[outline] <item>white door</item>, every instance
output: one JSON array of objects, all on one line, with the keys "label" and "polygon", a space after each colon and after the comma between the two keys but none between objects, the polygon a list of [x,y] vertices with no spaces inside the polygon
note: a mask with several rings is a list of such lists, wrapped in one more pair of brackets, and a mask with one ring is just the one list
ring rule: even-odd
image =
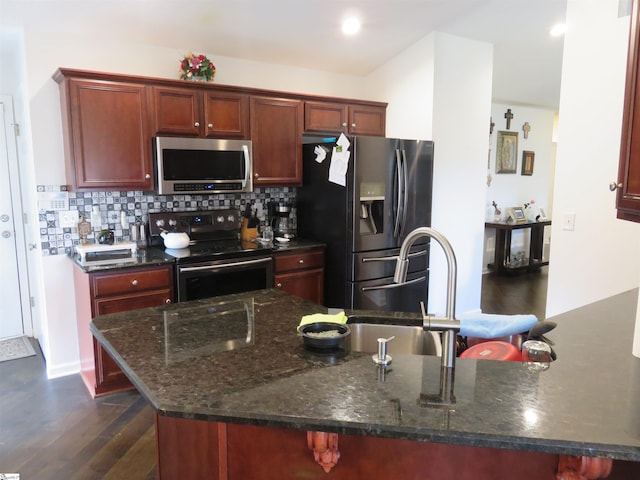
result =
[{"label": "white door", "polygon": [[[19,176],[15,175],[18,166],[12,104],[11,97],[0,96],[0,120],[2,128],[0,134],[0,264],[2,268],[0,276],[0,339],[23,335],[25,331],[23,321],[21,286],[18,264],[18,249],[17,238],[22,238],[22,235],[16,236],[17,226],[21,229],[21,225],[15,225],[21,217],[20,190]],[[23,283],[24,289],[28,289],[26,278]]]}]

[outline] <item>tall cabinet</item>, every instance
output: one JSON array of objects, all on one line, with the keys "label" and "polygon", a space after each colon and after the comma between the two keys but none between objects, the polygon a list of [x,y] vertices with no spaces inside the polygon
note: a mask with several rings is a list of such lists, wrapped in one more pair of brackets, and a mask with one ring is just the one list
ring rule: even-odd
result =
[{"label": "tall cabinet", "polygon": [[618,178],[616,183],[611,185],[612,190],[617,190],[617,217],[624,220],[640,222],[640,83],[638,77],[638,69],[640,61],[640,1],[636,0],[633,3],[629,44],[624,110]]},{"label": "tall cabinet", "polygon": [[146,86],[137,83],[122,81],[110,81],[65,77],[61,72],[54,78],[61,83],[61,106],[63,121],[67,182],[75,190],[153,190],[154,186],[151,145],[149,141],[148,112]]}]

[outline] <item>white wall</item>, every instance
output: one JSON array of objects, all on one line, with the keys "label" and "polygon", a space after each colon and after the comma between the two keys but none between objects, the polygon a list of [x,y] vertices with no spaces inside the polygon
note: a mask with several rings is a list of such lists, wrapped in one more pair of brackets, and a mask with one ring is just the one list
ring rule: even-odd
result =
[{"label": "white wall", "polygon": [[[552,142],[555,113],[551,110],[527,106],[492,103],[491,116],[495,125],[489,143],[490,152],[487,173],[491,175],[491,183],[486,188],[486,219],[493,220],[494,215],[493,200],[497,203],[504,216],[508,207],[521,206],[535,199],[534,210],[543,207],[549,218],[552,212],[551,194],[554,170],[554,146]],[[510,174],[496,173],[496,147],[498,131],[507,131],[504,115],[507,109],[511,109],[513,116],[509,131],[518,133],[517,172]],[[493,263],[495,248],[495,230],[489,229],[485,232],[483,270],[488,272],[487,263]],[[512,244],[514,252],[522,250],[528,252],[529,232],[525,230],[513,231]],[[523,150],[535,152],[533,176],[521,176],[522,154]],[[526,140],[522,128],[525,122],[529,123],[531,129]],[[548,229],[547,236],[551,235]]]},{"label": "white wall", "polygon": [[[461,312],[480,309],[484,220],[484,199],[485,186],[487,131],[491,105],[493,58],[493,47],[489,44],[443,34],[436,34],[436,54],[433,127],[435,147],[434,195],[432,225],[449,239],[456,253],[458,268],[458,281],[456,311]],[[430,312],[444,312],[446,287],[443,269],[446,262],[442,254],[437,255],[437,249],[432,249],[430,288]]]},{"label": "white wall", "polygon": [[[60,67],[169,78],[178,78],[178,64],[185,52],[136,44],[120,44],[115,40],[107,44],[90,38],[72,38],[43,36],[38,31],[26,29],[24,35],[27,88],[24,92],[13,92],[29,106],[24,116],[30,117],[31,142],[24,150],[24,161],[33,166],[36,175],[30,182],[29,189],[35,197],[35,184],[65,184],[63,142],[58,86],[50,76]],[[39,270],[36,281],[35,295],[39,313],[35,319],[37,335],[45,353],[47,372],[50,378],[80,371],[73,287],[72,264],[64,255],[34,258]],[[221,57],[212,52],[204,52],[217,63],[216,83],[354,98],[362,98],[362,78]],[[33,206],[31,213],[37,218],[37,212]]]},{"label": "white wall", "polygon": [[[457,311],[478,310],[480,305],[483,231],[487,125],[490,111],[493,50],[491,45],[437,32],[422,39],[369,76],[370,97],[388,98],[389,102],[387,121],[387,137],[434,139],[434,178],[432,227],[448,237],[456,254],[458,269]],[[446,260],[440,248],[436,246],[431,250],[429,312],[444,313],[446,304]]]},{"label": "white wall", "polygon": [[[615,219],[615,196],[607,187],[617,177],[629,23],[629,17],[617,18],[617,0],[602,0],[583,2],[569,1],[567,11],[568,32],[565,39],[559,117],[553,220],[555,225],[551,247],[547,308],[547,316],[555,315],[636,287],[639,283],[640,255],[640,225]],[[566,212],[576,213],[575,230],[570,232],[559,227]],[[604,324],[615,319],[602,319]]]}]

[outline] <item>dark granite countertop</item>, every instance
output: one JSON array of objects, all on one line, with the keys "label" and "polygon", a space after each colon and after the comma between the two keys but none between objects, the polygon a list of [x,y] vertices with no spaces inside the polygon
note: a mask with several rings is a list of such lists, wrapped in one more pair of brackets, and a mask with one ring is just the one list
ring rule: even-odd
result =
[{"label": "dark granite countertop", "polygon": [[107,255],[101,255],[98,257],[93,257],[88,260],[81,261],[79,255],[74,253],[69,255],[69,258],[80,268],[87,273],[91,273],[103,271],[150,266],[169,263],[174,263],[175,258],[165,253],[163,249],[151,248],[146,248],[137,250],[135,255],[129,257],[125,256],[119,258]]},{"label": "dark granite countertop", "polygon": [[[553,318],[559,326],[547,335],[554,343],[558,358],[547,371],[532,372],[519,362],[457,359],[454,384],[455,405],[443,406],[424,406],[417,400],[440,391],[440,358],[427,356],[393,355],[393,362],[383,377],[367,353],[314,354],[304,349],[295,329],[302,315],[327,312],[325,308],[272,289],[97,317],[90,326],[93,333],[124,370],[134,384],[162,415],[259,425],[467,445],[613,458],[640,461],[640,359],[631,355],[637,289]],[[252,313],[253,323],[247,322],[247,312]]]},{"label": "dark granite countertop", "polygon": [[[86,273],[91,273],[109,270],[122,269],[138,267],[151,266],[166,263],[173,263],[175,258],[165,253],[164,248],[160,247],[150,247],[143,249],[138,249],[135,256],[120,258],[115,258],[108,255],[103,255],[99,258],[94,257],[90,260],[81,261],[79,255],[74,253],[69,255],[69,258]],[[271,249],[274,254],[320,247],[324,247],[326,244],[317,241],[302,239],[295,239],[286,243],[275,243]]]}]

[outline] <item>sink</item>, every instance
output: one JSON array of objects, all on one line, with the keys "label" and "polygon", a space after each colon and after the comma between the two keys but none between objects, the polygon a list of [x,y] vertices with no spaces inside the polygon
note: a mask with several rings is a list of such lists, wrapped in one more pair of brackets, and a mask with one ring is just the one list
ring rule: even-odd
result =
[{"label": "sink", "polygon": [[418,326],[405,326],[382,324],[356,323],[348,323],[351,330],[350,341],[351,351],[376,353],[378,348],[377,338],[388,338],[395,335],[393,341],[389,342],[387,347],[389,355],[400,354],[427,355],[441,356],[442,348],[440,336],[437,332],[427,331]]}]

